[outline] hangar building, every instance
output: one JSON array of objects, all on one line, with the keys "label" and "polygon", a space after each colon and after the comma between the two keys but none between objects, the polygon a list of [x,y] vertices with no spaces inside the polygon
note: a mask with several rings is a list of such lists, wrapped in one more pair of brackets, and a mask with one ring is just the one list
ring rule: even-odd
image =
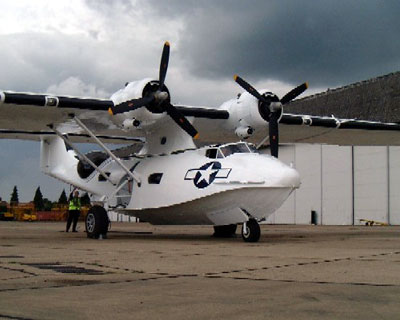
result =
[{"label": "hangar building", "polygon": [[280,150],[280,159],[288,164],[292,163],[300,173],[302,183],[300,188],[294,192],[278,211],[267,219],[268,223],[311,224],[311,212],[315,210],[317,217],[317,224],[332,225],[342,225],[363,224],[359,219],[367,219],[387,223],[393,225],[400,225],[400,147],[380,147],[315,145],[307,144],[284,145]]},{"label": "hangar building", "polygon": [[[315,210],[318,224],[331,225],[344,225],[361,224],[360,219],[368,219],[395,225],[400,225],[400,147],[390,146],[390,140],[387,146],[375,146],[371,147],[359,146],[339,146],[308,144],[282,145],[279,151],[279,158],[286,163],[292,163],[300,173],[302,182],[300,189],[296,190],[278,211],[268,218],[267,223],[311,224],[311,212]],[[355,118],[389,122],[400,122],[400,72],[383,76],[294,101],[286,110],[291,113],[308,114],[327,116],[334,115],[341,118]]]}]

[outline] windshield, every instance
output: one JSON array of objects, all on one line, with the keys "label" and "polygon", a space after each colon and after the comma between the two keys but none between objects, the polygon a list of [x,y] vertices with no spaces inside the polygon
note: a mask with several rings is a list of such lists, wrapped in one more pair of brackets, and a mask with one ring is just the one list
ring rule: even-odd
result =
[{"label": "windshield", "polygon": [[251,152],[249,148],[246,143],[240,143],[236,144],[232,144],[220,147],[221,150],[223,155],[226,157],[232,154],[237,153],[249,153]]},{"label": "windshield", "polygon": [[249,148],[251,153],[259,153],[259,152],[255,145],[251,143],[247,144],[247,145]]}]

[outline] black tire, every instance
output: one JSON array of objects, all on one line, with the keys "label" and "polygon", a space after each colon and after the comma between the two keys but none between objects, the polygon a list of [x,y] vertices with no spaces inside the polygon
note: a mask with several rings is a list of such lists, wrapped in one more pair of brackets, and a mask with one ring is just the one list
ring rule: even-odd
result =
[{"label": "black tire", "polygon": [[253,219],[251,219],[245,224],[243,224],[242,233],[242,237],[245,242],[257,242],[260,238],[261,233],[260,228],[260,227],[257,221]]},{"label": "black tire", "polygon": [[234,237],[236,235],[237,225],[235,224],[229,224],[231,225],[215,226],[214,227],[214,232],[213,236],[215,237],[226,238]]},{"label": "black tire", "polygon": [[109,219],[106,211],[103,207],[99,206],[93,206],[89,211],[86,217],[85,222],[85,226],[88,238],[98,239],[101,235],[105,238],[107,233],[109,224]]}]

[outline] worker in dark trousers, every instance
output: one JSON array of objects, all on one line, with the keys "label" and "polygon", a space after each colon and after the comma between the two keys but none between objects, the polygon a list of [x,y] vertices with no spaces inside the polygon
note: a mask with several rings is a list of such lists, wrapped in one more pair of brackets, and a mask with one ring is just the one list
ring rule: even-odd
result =
[{"label": "worker in dark trousers", "polygon": [[79,193],[76,189],[73,194],[73,197],[70,199],[69,204],[68,220],[67,221],[66,232],[69,232],[70,227],[72,222],[73,223],[72,232],[77,232],[76,228],[78,220],[80,215],[81,207],[81,201],[79,197]]}]

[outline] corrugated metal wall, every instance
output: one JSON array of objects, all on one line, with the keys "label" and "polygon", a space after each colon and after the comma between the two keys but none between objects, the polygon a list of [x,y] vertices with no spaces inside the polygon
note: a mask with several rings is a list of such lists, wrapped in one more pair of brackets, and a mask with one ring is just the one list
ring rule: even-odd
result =
[{"label": "corrugated metal wall", "polygon": [[287,145],[280,148],[280,159],[286,163],[294,163],[301,176],[302,184],[299,190],[295,191],[279,210],[268,219],[267,223],[311,224],[311,210],[317,211],[317,224],[332,225],[343,225],[360,224],[360,219],[367,219],[394,224],[400,224],[400,147],[344,147],[336,146],[299,144],[297,145]]}]

